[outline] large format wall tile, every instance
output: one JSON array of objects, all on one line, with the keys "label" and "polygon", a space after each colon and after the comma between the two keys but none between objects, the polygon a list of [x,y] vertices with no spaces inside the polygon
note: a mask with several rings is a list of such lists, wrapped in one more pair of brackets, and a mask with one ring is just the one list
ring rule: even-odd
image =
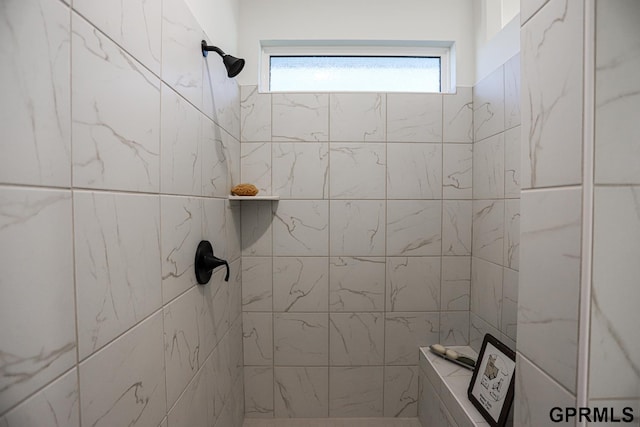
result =
[{"label": "large format wall tile", "polygon": [[330,141],[352,141],[356,142],[367,141],[385,141],[386,135],[386,95],[375,93],[336,93],[330,95]]},{"label": "large format wall tile", "polygon": [[440,314],[440,339],[439,343],[446,346],[455,345],[468,345],[469,341],[469,336],[470,314],[468,311],[458,311],[452,312],[442,311]]},{"label": "large format wall tile", "polygon": [[201,117],[200,141],[202,145],[201,149],[202,187],[202,195],[209,197],[222,197],[226,198],[230,192],[232,179],[240,176],[232,176],[240,165],[238,160],[234,160],[233,156],[242,154],[234,149],[237,143],[232,136],[219,126],[209,119],[205,117]]},{"label": "large format wall tile", "polygon": [[94,188],[156,192],[159,188],[160,110],[160,80],[140,64],[83,19],[74,14],[73,19],[72,53],[73,57],[72,66],[73,89],[72,93],[73,181],[75,186]]},{"label": "large format wall tile", "polygon": [[443,144],[443,175],[442,184],[443,182],[442,194],[444,199],[471,199],[473,191],[472,181],[473,179],[473,147],[469,144]]},{"label": "large format wall tile", "polygon": [[387,148],[387,199],[442,199],[442,144],[391,143]]},{"label": "large format wall tile", "polygon": [[274,141],[328,141],[329,133],[329,94],[272,94],[272,133]]},{"label": "large format wall tile", "polygon": [[260,142],[271,140],[271,110],[272,106],[271,101],[271,94],[264,94],[258,93],[258,86],[240,86],[241,106],[241,142],[252,141]]},{"label": "large format wall tile", "polygon": [[521,129],[519,126],[508,130],[504,133],[504,193],[505,198],[520,198],[521,182]]},{"label": "large format wall tile", "polygon": [[327,345],[329,337],[328,320],[328,314],[304,313],[275,313],[274,318],[274,361],[276,366],[328,366],[328,350]]},{"label": "large format wall tile", "polygon": [[520,109],[521,105],[521,77],[520,54],[518,53],[504,64],[504,85],[505,107],[505,129],[510,129],[521,124],[521,113]]},{"label": "large format wall tile", "polygon": [[329,416],[334,417],[378,417],[383,415],[383,367],[331,367],[329,373]]},{"label": "large format wall tile", "polygon": [[418,395],[418,367],[414,366],[404,366],[400,367],[391,366],[385,367],[384,386],[384,417],[417,417]]},{"label": "large format wall tile", "polygon": [[442,255],[470,255],[472,247],[472,214],[473,202],[470,200],[443,200],[442,221]]},{"label": "large format wall tile", "polygon": [[297,201],[281,201],[274,205],[273,222],[273,247],[274,255],[281,256],[295,256],[299,255],[322,256],[328,255],[329,228],[328,223],[328,201]]},{"label": "large format wall tile", "polygon": [[504,259],[501,265],[515,270],[519,270],[520,226],[520,199],[511,199],[505,201],[505,218],[504,223],[505,227],[504,236],[504,244],[503,255]]},{"label": "large format wall tile", "polygon": [[328,413],[328,367],[276,367],[274,371],[274,413],[276,418],[293,418],[326,417]]},{"label": "large format wall tile", "polygon": [[470,297],[471,257],[452,257],[442,256],[442,267],[441,298],[441,302],[440,306],[442,311],[469,311]]},{"label": "large format wall tile", "polygon": [[456,94],[443,94],[443,142],[469,143],[473,143],[473,101],[472,99],[473,91],[471,87],[457,87]]},{"label": "large format wall tile", "polygon": [[387,94],[387,142],[442,142],[442,101],[443,95],[439,94]]},{"label": "large format wall tile", "polygon": [[272,177],[273,193],[285,199],[323,199],[328,197],[329,169],[329,148],[327,143],[273,143],[272,164],[271,173]]},{"label": "large format wall tile", "polygon": [[301,257],[295,258],[279,257],[273,259],[273,310],[279,312],[328,312],[328,289],[329,285],[328,258],[324,257]]},{"label": "large format wall tile", "polygon": [[522,184],[523,188],[531,188],[577,184],[582,181],[582,104],[583,82],[582,74],[583,62],[583,2],[573,2],[569,0],[552,0],[523,26],[521,34],[522,77],[524,83],[522,89],[522,116],[528,119],[522,123],[523,149],[523,162],[530,171],[530,176]]},{"label": "large format wall tile", "polygon": [[273,291],[273,260],[269,257],[243,257],[242,262],[242,307],[243,311],[272,311],[273,305],[272,299]]},{"label": "large format wall tile", "polygon": [[4,59],[0,64],[0,87],[4,101],[0,115],[0,127],[4,136],[0,139],[0,151],[5,154],[0,157],[0,182],[68,187],[71,183],[70,166],[71,159],[70,70],[70,25],[69,8],[56,0],[32,0],[15,2],[3,2],[0,9],[0,54]]},{"label": "large format wall tile", "polygon": [[473,195],[474,199],[487,199],[504,198],[505,181],[504,146],[504,134],[502,133],[474,144],[473,151]]},{"label": "large format wall tile", "polygon": [[503,276],[502,278],[503,268],[500,266],[483,260],[479,258],[473,257],[472,262],[471,291],[471,311],[487,322],[496,329],[500,329],[502,308]]},{"label": "large format wall tile", "polygon": [[245,366],[271,366],[273,362],[273,326],[272,313],[263,313],[245,312],[243,315],[243,353]]},{"label": "large format wall tile", "polygon": [[380,256],[385,254],[385,230],[386,224],[385,217],[386,207],[384,201],[361,200],[345,201],[338,200],[330,202],[330,254],[340,256]]},{"label": "large format wall tile", "polygon": [[[273,241],[272,224],[274,216],[272,208],[272,202],[268,201],[257,201],[250,203],[245,203],[241,210],[242,240],[241,239],[242,254],[245,256],[271,256],[273,253]],[[277,209],[278,203],[274,203]]]},{"label": "large format wall tile", "polygon": [[385,199],[386,189],[385,185],[386,175],[386,153],[385,144],[379,143],[330,143],[330,198],[335,199]]},{"label": "large format wall tile", "polygon": [[329,342],[330,352],[330,366],[349,366],[382,365],[384,354],[384,316],[380,313],[332,313],[329,320],[330,338]]},{"label": "large format wall tile", "polygon": [[260,195],[268,194],[272,194],[272,173],[273,169],[272,160],[272,147],[270,142],[246,142],[241,144],[241,182],[246,183],[250,183],[256,186]]},{"label": "large format wall tile", "polygon": [[384,311],[385,297],[385,259],[381,257],[376,258],[354,257],[331,257],[329,267],[330,297],[329,304],[330,310],[334,312],[341,311]]},{"label": "large format wall tile", "polygon": [[274,414],[274,379],[273,375],[274,369],[271,367],[259,367],[245,366],[244,371],[244,386],[245,416],[248,418],[272,418]]},{"label": "large format wall tile", "polygon": [[[581,190],[577,188],[524,192],[521,202],[523,215],[521,219],[521,256],[524,261],[520,267],[520,281],[518,301],[518,350],[533,362],[571,391],[575,390],[578,329],[578,299],[580,283],[581,231]],[[547,348],[554,348],[550,353]]]},{"label": "large format wall tile", "polygon": [[[240,96],[240,89],[235,79],[228,77],[226,69],[223,62],[217,54],[212,54],[207,56],[202,64],[203,90],[202,110],[206,116],[211,119],[228,133],[236,140],[240,140],[241,113]],[[202,37],[211,44],[215,44],[215,41],[202,32]]]},{"label": "large format wall tile", "polygon": [[387,260],[386,311],[398,312],[415,311],[438,311],[440,307],[440,257],[394,257]]},{"label": "large format wall tile", "polygon": [[428,346],[439,342],[439,316],[437,312],[426,313],[412,313],[390,313],[385,316],[385,365],[418,365],[419,347]]},{"label": "large format wall tile", "polygon": [[516,340],[517,330],[517,305],[518,297],[519,277],[518,272],[504,267],[503,272],[502,299],[501,332],[503,333],[513,340]]},{"label": "large format wall tile", "polygon": [[211,371],[203,368],[199,370],[187,386],[184,392],[173,407],[168,411],[168,425],[173,426],[186,425],[196,427],[208,427],[212,425],[214,413],[213,410],[213,402],[209,397],[208,389],[212,380]]},{"label": "large format wall tile", "polygon": [[155,196],[76,191],[74,195],[75,249],[78,308],[78,342],[80,358],[83,359],[160,307],[162,302],[161,286],[159,197]]},{"label": "large format wall tile", "polygon": [[473,205],[473,245],[472,247],[473,255],[488,261],[498,264],[502,264],[503,260],[504,241],[504,200],[474,200]]},{"label": "large format wall tile", "polygon": [[442,201],[426,201],[411,200],[407,201],[387,201],[387,256],[417,256],[440,255],[442,250],[441,245],[442,238],[441,233],[441,219]]},{"label": "large format wall tile", "polygon": [[474,138],[476,142],[503,131],[504,129],[505,114],[504,95],[504,67],[501,66],[474,86],[473,95],[474,123]]},{"label": "large format wall tile", "polygon": [[73,366],[76,361],[75,313],[74,294],[72,215],[71,193],[67,191],[42,190],[15,188],[0,188],[0,241],[15,243],[0,245],[0,263],[2,296],[0,303],[0,355],[0,414],[5,411]]}]

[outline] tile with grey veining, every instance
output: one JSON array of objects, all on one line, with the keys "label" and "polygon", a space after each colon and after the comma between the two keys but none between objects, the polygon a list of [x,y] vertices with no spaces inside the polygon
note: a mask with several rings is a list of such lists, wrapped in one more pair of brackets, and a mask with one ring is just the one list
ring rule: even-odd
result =
[{"label": "tile with grey veining", "polygon": [[330,141],[351,141],[355,142],[366,141],[386,141],[386,94],[378,93],[331,93],[330,98]]},{"label": "tile with grey veining", "polygon": [[209,427],[213,421],[213,402],[209,399],[208,390],[208,386],[211,380],[211,371],[203,368],[199,370],[187,386],[184,392],[179,398],[175,404],[168,412],[168,426],[186,425],[196,427]]},{"label": "tile with grey veining", "polygon": [[202,174],[202,195],[212,197],[226,197],[230,194],[231,182],[231,174],[232,168],[237,167],[231,160],[232,150],[231,142],[234,140],[230,135],[208,118],[201,117],[201,123],[200,138],[202,146],[201,152]]},{"label": "tile with grey veining", "polygon": [[462,311],[469,310],[471,270],[471,262],[470,257],[449,257],[443,256],[442,259],[441,305],[441,310],[446,311]]},{"label": "tile with grey veining", "polygon": [[93,2],[89,0],[76,0],[73,5],[74,9],[88,20],[158,76],[160,75],[161,32],[161,10],[162,2],[158,0],[153,1],[139,0],[117,3]]},{"label": "tile with grey veining", "polygon": [[481,348],[485,334],[489,333],[495,337],[500,337],[500,331],[496,328],[492,326],[478,316],[472,311],[470,313],[469,336],[469,345],[477,352],[479,352]]},{"label": "tile with grey veining", "polygon": [[328,401],[329,387],[328,368],[324,367],[276,367],[274,371],[274,386],[275,418],[307,418],[328,417]]},{"label": "tile with grey veining", "polygon": [[[73,14],[72,56],[72,67],[73,84],[72,93],[73,181],[75,186],[95,188],[155,192],[159,190],[160,109],[160,80],[79,16]],[[133,114],[137,120],[130,120]]]},{"label": "tile with grey veining", "polygon": [[501,266],[491,263],[479,258],[473,257],[472,262],[471,291],[471,311],[495,328],[500,330],[501,324],[501,318],[503,295],[503,269]]},{"label": "tile with grey veining", "polygon": [[387,97],[387,141],[392,142],[442,142],[442,114],[443,94],[403,94],[389,93]]},{"label": "tile with grey veining", "polygon": [[[521,252],[520,279],[518,298],[518,350],[571,391],[575,389],[578,328],[578,298],[580,286],[582,194],[580,187],[529,192],[524,192],[521,201]],[[545,348],[554,348],[551,355]]]},{"label": "tile with grey veining", "polygon": [[474,199],[504,198],[505,181],[504,146],[504,134],[502,133],[473,144],[473,195]]},{"label": "tile with grey veining", "polygon": [[244,183],[251,183],[257,187],[260,195],[268,195],[272,194],[272,174],[274,170],[272,166],[272,150],[271,143],[259,142],[241,143],[241,155],[240,159],[241,165],[241,176],[240,181]]},{"label": "tile with grey veining", "polygon": [[334,417],[381,417],[383,413],[383,390],[384,386],[383,367],[332,367],[329,371],[329,416]]},{"label": "tile with grey veining", "polygon": [[208,240],[212,245],[215,256],[231,262],[236,259],[237,251],[232,247],[239,244],[233,240],[239,240],[239,236],[235,238],[230,237],[237,226],[231,218],[232,214],[229,211],[229,201],[224,199],[211,198],[195,199],[195,200],[202,203],[202,211],[200,214],[202,218],[202,232],[199,233],[201,240]]},{"label": "tile with grey veining", "polygon": [[532,188],[577,184],[582,181],[582,148],[583,80],[582,76],[583,62],[583,3],[566,0],[552,0],[521,28],[522,85],[521,94],[523,154],[531,170],[530,178],[522,183],[523,188]]},{"label": "tile with grey veining", "polygon": [[273,217],[272,202],[268,201],[258,201],[250,203],[244,203],[241,210],[241,222],[242,254],[245,256],[268,256],[272,255],[273,249],[272,244],[273,240],[272,231],[272,221]]},{"label": "tile with grey veining", "polygon": [[312,313],[275,313],[274,318],[274,361],[276,366],[298,365],[313,366],[327,366],[329,358],[327,345],[329,336],[328,321],[328,314]]},{"label": "tile with grey veining", "polygon": [[387,198],[392,199],[442,199],[442,170],[443,166],[442,149],[442,144],[434,144],[396,143],[387,146]]},{"label": "tile with grey veining", "polygon": [[503,131],[504,129],[504,117],[505,113],[504,106],[504,67],[502,65],[475,85],[473,91],[473,105],[474,141],[477,142]]},{"label": "tile with grey veining", "polygon": [[385,365],[418,365],[419,347],[425,347],[439,342],[439,313],[435,312],[427,313],[408,312],[406,313],[388,313],[385,317]]},{"label": "tile with grey veining", "polygon": [[343,311],[384,311],[385,293],[385,259],[381,257],[376,258],[354,257],[332,257],[329,262],[330,292],[329,307],[332,312]]},{"label": "tile with grey veining", "polygon": [[78,308],[78,340],[80,359],[83,359],[160,307],[162,303],[161,289],[158,285],[161,281],[159,196],[76,191],[74,195],[75,245],[76,273]]},{"label": "tile with grey veining", "polygon": [[443,144],[443,166],[442,191],[444,199],[471,199],[473,190],[472,182],[473,178],[473,146],[469,144]]},{"label": "tile with grey veining", "polygon": [[330,198],[335,199],[385,199],[386,161],[386,153],[385,144],[381,143],[330,143]]},{"label": "tile with grey veining", "polygon": [[241,142],[254,141],[271,141],[271,93],[262,94],[258,92],[258,86],[246,86],[240,86],[241,106]]},{"label": "tile with grey veining", "polygon": [[220,418],[225,404],[228,400],[233,386],[232,360],[230,358],[230,346],[229,333],[224,336],[205,363],[205,368],[211,372],[210,394],[213,405],[213,410],[214,416]]},{"label": "tile with grey veining", "polygon": [[198,108],[202,110],[203,90],[203,57],[192,52],[200,52],[200,46],[203,35],[201,28],[186,3],[180,0],[162,0],[162,80]]},{"label": "tile with grey veining", "polygon": [[73,369],[59,378],[4,415],[0,417],[0,426],[7,427],[46,426],[65,427],[79,427],[79,404],[77,380],[77,369]]},{"label": "tile with grey veining", "polygon": [[274,415],[274,388],[273,367],[259,367],[245,366],[244,371],[244,385],[245,415],[248,418],[272,418]]},{"label": "tile with grey veining", "polygon": [[202,199],[171,196],[160,196],[161,214],[161,241],[163,302],[168,302],[192,286],[197,284],[193,267],[194,263],[193,251],[201,240],[202,230]]},{"label": "tile with grey veining", "polygon": [[329,177],[329,148],[328,143],[285,143],[272,143],[273,151],[272,158],[273,166],[271,170],[273,186],[273,193],[285,199],[291,198],[296,199],[323,199],[328,197],[329,191],[328,187]]},{"label": "tile with grey veining", "polygon": [[274,311],[296,312],[328,312],[328,289],[329,285],[328,258],[324,257],[302,257],[296,258],[278,257],[273,259],[273,305]]},{"label": "tile with grey veining", "polygon": [[473,106],[472,87],[462,87],[458,86],[455,94],[443,94],[443,142],[469,143],[473,143]]},{"label": "tile with grey veining", "polygon": [[385,367],[384,388],[384,417],[416,417],[418,406],[418,379],[419,375],[417,366],[390,366]]},{"label": "tile with grey veining", "polygon": [[162,193],[188,195],[201,195],[202,189],[202,176],[201,141],[199,133],[201,128],[201,113],[168,86],[163,84],[162,89],[161,112],[161,176],[160,189]]},{"label": "tile with grey veining", "polygon": [[69,186],[71,181],[70,168],[71,157],[70,72],[70,21],[69,8],[57,1],[44,0],[40,1],[4,2],[0,5],[0,51],[5,58],[0,65],[0,81],[5,105],[0,116],[0,127],[3,131],[3,136],[0,140],[0,152],[12,154],[0,156],[0,182],[57,186]]},{"label": "tile with grey veining", "polygon": [[501,331],[511,339],[516,341],[517,331],[517,315],[518,293],[518,285],[519,277],[518,272],[508,268],[503,268],[503,296],[501,320]]},{"label": "tile with grey veining", "polygon": [[329,94],[287,94],[277,93],[271,95],[272,99],[272,141],[328,141],[329,133]]},{"label": "tile with grey veining", "polygon": [[637,2],[627,1],[607,2],[600,1],[596,3],[596,73],[595,100],[596,104],[595,119],[595,183],[611,184],[616,183],[629,183],[640,184],[640,173],[637,160],[640,155],[640,145],[636,136],[640,133],[640,123],[636,112],[640,110],[640,79],[637,72],[640,66],[640,48],[636,42],[638,35],[637,23],[640,18],[640,8]]},{"label": "tile with grey veining", "polygon": [[505,220],[504,243],[503,255],[504,257],[503,265],[514,270],[519,270],[519,264],[520,232],[520,199],[505,200]]},{"label": "tile with grey veining", "polygon": [[505,129],[510,129],[521,124],[521,120],[520,104],[521,102],[520,80],[521,76],[520,54],[518,53],[510,59],[504,64],[505,117]]},{"label": "tile with grey veining", "polygon": [[442,255],[471,255],[472,239],[472,200],[443,200],[442,237]]},{"label": "tile with grey veining", "polygon": [[384,350],[384,317],[382,313],[331,313],[329,320],[329,330],[330,366],[352,366],[379,365],[383,364]]},{"label": "tile with grey veining", "polygon": [[440,307],[440,257],[393,257],[387,259],[386,311],[437,311]]},{"label": "tile with grey veining", "polygon": [[384,201],[355,200],[344,201],[336,200],[330,202],[330,254],[335,255],[365,256],[376,255],[385,255],[385,215],[386,207]]},{"label": "tile with grey veining", "polygon": [[442,201],[387,201],[387,256],[410,256],[441,255],[441,217]]},{"label": "tile with grey veining", "polygon": [[520,5],[521,10],[520,15],[521,24],[523,24],[531,18],[535,13],[539,11],[540,8],[546,4],[550,0],[528,0],[524,1],[521,1],[521,7]]},{"label": "tile with grey veining", "polygon": [[470,319],[468,311],[462,311],[448,312],[442,311],[440,314],[440,339],[439,343],[446,346],[457,345],[468,345],[469,341],[469,321]]},{"label": "tile with grey veining", "polygon": [[272,313],[257,313],[245,312],[243,315],[243,344],[244,366],[271,366],[273,362],[273,328]]},{"label": "tile with grey veining", "polygon": [[158,312],[85,361],[80,364],[79,378],[81,405],[81,424],[102,427],[117,425],[126,425],[155,426],[159,425],[166,413],[165,378],[161,374],[164,370],[162,328],[162,312]]},{"label": "tile with grey veining", "polygon": [[[14,242],[0,244],[0,288],[2,292],[0,303],[0,358],[0,413],[4,412],[73,366],[76,360],[76,348],[74,292],[72,213],[71,192],[0,187],[0,242]],[[37,268],[33,268],[34,260],[38,260]]]},{"label": "tile with grey veining", "polygon": [[225,250],[222,254],[230,261],[239,260],[241,256],[241,242],[242,238],[241,233],[241,202],[237,201],[225,200],[225,222],[224,226],[225,244]]},{"label": "tile with grey veining", "polygon": [[329,226],[328,221],[328,201],[297,201],[282,200],[273,206],[273,250],[275,256],[297,256],[301,255],[318,256],[328,255]]},{"label": "tile with grey veining", "polygon": [[273,259],[270,257],[242,257],[242,307],[243,311],[272,311],[273,275]]},{"label": "tile with grey veining", "polygon": [[[202,64],[203,86],[203,92],[202,111],[217,124],[230,134],[234,139],[239,141],[241,137],[241,97],[240,89],[235,78],[229,78],[224,64],[217,55],[213,54],[205,58]],[[209,41],[209,44],[215,44],[215,41],[211,39],[204,33],[201,33],[202,38]]]},{"label": "tile with grey veining", "polygon": [[472,247],[473,255],[491,262],[498,264],[503,263],[504,229],[504,208],[505,204],[504,200],[473,200],[473,238]]},{"label": "tile with grey veining", "polygon": [[504,154],[505,158],[504,165],[504,194],[505,198],[520,198],[521,180],[521,128],[518,126],[508,130],[504,134]]}]

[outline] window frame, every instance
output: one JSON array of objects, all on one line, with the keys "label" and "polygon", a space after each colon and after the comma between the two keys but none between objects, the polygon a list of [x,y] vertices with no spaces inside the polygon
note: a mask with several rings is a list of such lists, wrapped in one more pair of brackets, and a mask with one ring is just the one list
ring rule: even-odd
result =
[{"label": "window frame", "polygon": [[[259,91],[263,93],[286,93],[282,91],[272,91],[270,87],[270,71],[271,57],[312,56],[355,56],[406,57],[439,57],[441,78],[440,92],[430,92],[434,93],[454,93],[454,87],[452,61],[454,54],[454,42],[388,41],[384,42],[350,41],[261,41],[259,73]],[[314,92],[313,90],[300,90],[293,93],[305,93]],[[368,93],[364,91],[351,91],[351,93]],[[369,92],[385,92],[384,90],[368,91]]]}]

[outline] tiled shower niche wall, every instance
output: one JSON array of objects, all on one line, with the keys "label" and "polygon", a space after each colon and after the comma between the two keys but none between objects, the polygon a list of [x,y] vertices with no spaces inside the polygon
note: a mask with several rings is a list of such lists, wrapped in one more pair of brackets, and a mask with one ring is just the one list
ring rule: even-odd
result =
[{"label": "tiled shower niche wall", "polygon": [[[236,82],[227,78],[218,56],[205,61],[199,51],[200,40],[207,38],[182,0],[107,2],[75,0],[72,7],[59,0],[2,1],[0,27],[2,110],[0,117],[0,285],[0,426],[63,426],[241,426],[243,414],[239,206],[228,203],[228,189],[240,176],[240,93]],[[192,269],[196,246],[202,238],[212,241],[217,255],[231,261],[231,281],[223,282],[223,272],[216,272],[208,286],[197,287]]]},{"label": "tiled shower niche wall", "polygon": [[412,417],[417,415],[418,371],[418,347],[438,342],[450,345],[468,343],[472,233],[472,170],[473,114],[471,88],[459,88],[456,95],[363,93],[359,94],[260,94],[254,86],[241,87],[241,181],[255,183],[263,194],[278,194],[281,200],[242,202],[242,288],[245,379],[245,411],[247,417]]}]

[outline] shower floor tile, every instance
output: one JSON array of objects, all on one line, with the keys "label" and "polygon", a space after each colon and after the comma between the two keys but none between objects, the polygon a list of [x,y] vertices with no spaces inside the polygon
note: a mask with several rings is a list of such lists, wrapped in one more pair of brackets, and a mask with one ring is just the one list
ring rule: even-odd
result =
[{"label": "shower floor tile", "polygon": [[246,418],[242,427],[420,427],[420,421],[416,418],[321,418],[313,419],[309,418],[305,419],[258,419]]}]

